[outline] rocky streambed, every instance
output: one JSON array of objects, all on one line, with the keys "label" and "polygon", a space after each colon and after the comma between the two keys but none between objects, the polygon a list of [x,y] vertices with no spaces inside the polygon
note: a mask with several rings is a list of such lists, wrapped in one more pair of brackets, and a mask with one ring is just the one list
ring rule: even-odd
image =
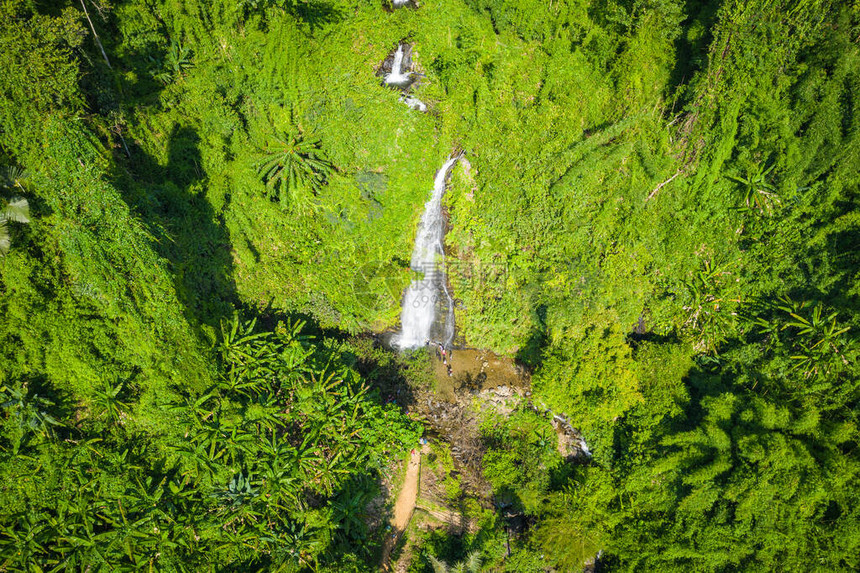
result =
[{"label": "rocky streambed", "polygon": [[435,388],[413,389],[409,410],[423,420],[430,438],[444,441],[449,445],[459,470],[470,487],[479,495],[489,495],[490,491],[482,476],[481,462],[486,449],[479,430],[480,417],[491,412],[507,416],[519,408],[530,408],[550,420],[556,433],[558,451],[569,461],[588,459],[590,454],[583,438],[564,416],[552,412],[532,402],[530,376],[527,370],[510,358],[497,355],[489,351],[476,349],[456,349],[447,352],[444,363],[439,351],[435,350],[431,360]]}]

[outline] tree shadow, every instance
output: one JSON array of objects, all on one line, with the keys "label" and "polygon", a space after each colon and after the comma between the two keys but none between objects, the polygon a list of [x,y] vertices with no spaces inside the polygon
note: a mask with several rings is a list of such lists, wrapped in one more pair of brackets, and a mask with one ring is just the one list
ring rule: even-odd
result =
[{"label": "tree shadow", "polygon": [[516,353],[515,358],[516,362],[525,366],[533,371],[541,366],[543,359],[543,351],[547,345],[547,329],[546,324],[547,308],[547,304],[540,304],[532,313],[532,322],[533,326],[525,344],[520,347]]},{"label": "tree shadow", "polygon": [[[675,41],[675,49],[676,55],[667,86],[667,99],[672,99],[677,96],[684,98],[683,86],[688,85],[693,76],[698,72],[707,68],[708,61],[708,51],[713,39],[711,31],[716,21],[718,11],[721,6],[722,2],[718,2],[698,0],[686,0],[684,10],[687,17],[682,24],[685,33],[681,33]],[[681,108],[685,102],[679,100],[677,108]],[[698,36],[691,33],[698,31]]]},{"label": "tree shadow", "polygon": [[333,4],[322,1],[296,1],[290,11],[295,17],[304,22],[310,27],[311,32],[327,24],[339,22],[343,17],[341,13]]},{"label": "tree shadow", "polygon": [[343,363],[356,370],[380,402],[396,404],[404,413],[414,409],[416,397],[413,387],[416,378],[421,376],[422,372],[417,371],[426,364],[426,356],[409,357],[398,353],[386,347],[384,343],[378,336],[368,334],[350,337],[347,341],[350,349],[340,354]]},{"label": "tree shadow", "polygon": [[285,3],[274,0],[250,0],[244,3],[244,13],[246,17],[253,13],[264,15],[267,9],[276,6],[308,26],[312,32],[328,24],[338,22],[343,19],[343,13],[333,4],[325,0],[289,0]]},{"label": "tree shadow", "polygon": [[128,171],[115,173],[115,183],[134,212],[145,222],[154,238],[153,246],[158,254],[167,261],[184,314],[202,338],[212,338],[199,331],[201,324],[217,329],[222,318],[232,315],[238,297],[232,273],[231,241],[222,216],[215,212],[205,195],[206,179],[199,149],[199,137],[193,128],[174,125],[168,140],[167,164],[163,166],[139,148],[134,148],[127,162]]},{"label": "tree shadow", "polygon": [[[160,95],[167,84],[156,77],[170,68],[169,55],[172,42],[178,38],[172,37],[170,29],[155,6],[147,0],[141,3],[147,6],[146,14],[138,24],[140,28],[133,41],[127,42],[123,37],[120,14],[115,10],[94,10],[91,4],[89,15],[110,62],[109,68],[88,29],[89,38],[82,53],[89,63],[87,73],[82,75],[80,82],[91,110],[97,110],[104,115],[121,111],[124,102],[133,101],[137,104],[158,104]],[[123,0],[117,4],[128,3]]]}]

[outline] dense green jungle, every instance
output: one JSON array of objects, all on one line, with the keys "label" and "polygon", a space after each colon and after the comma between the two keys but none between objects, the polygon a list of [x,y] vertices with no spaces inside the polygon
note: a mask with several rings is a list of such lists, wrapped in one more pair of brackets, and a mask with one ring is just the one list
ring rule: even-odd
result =
[{"label": "dense green jungle", "polygon": [[[860,46],[860,2],[853,0],[425,0],[396,7],[383,0],[0,0],[0,571],[365,572],[780,571],[855,571],[860,569]],[[505,412],[468,405],[478,477],[466,481],[456,440],[433,435],[416,405],[435,390],[432,352],[393,350],[383,336],[397,331],[416,230],[436,172],[448,156],[462,152],[444,197],[448,278],[456,303],[457,347],[488,350],[515,362],[529,384],[519,405]],[[391,533],[391,504],[411,451],[428,437],[443,498],[470,527],[416,527]],[[380,69],[407,42],[421,111],[404,104],[402,91],[383,85]],[[549,413],[562,415],[587,443],[588,455],[564,456]]]}]

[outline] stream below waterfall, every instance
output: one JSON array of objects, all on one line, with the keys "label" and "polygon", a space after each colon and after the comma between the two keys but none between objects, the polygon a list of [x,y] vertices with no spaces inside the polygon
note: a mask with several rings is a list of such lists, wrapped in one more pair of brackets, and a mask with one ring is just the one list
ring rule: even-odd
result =
[{"label": "stream below waterfall", "polygon": [[[550,419],[557,434],[559,451],[567,458],[590,455],[588,447],[580,433],[570,425],[566,416],[554,413],[544,406],[538,407],[531,402],[529,374],[512,359],[476,349],[452,349],[455,332],[454,300],[448,284],[445,261],[444,234],[446,222],[442,207],[449,172],[462,156],[463,152],[450,156],[435,174],[432,191],[420,219],[411,256],[410,267],[413,277],[402,298],[400,331],[391,338],[392,345],[400,350],[417,349],[431,345],[436,355],[432,359],[436,383],[435,390],[417,400],[418,409],[433,430],[443,435],[453,444],[463,441],[469,406],[473,398],[501,412],[509,412],[519,405],[526,405]],[[426,112],[426,104],[410,94],[421,74],[415,74],[412,61],[412,45],[401,41],[393,52],[388,55],[377,71],[383,85],[400,91],[400,101],[414,110]],[[412,0],[392,0],[392,8],[418,7]],[[467,465],[476,461],[460,459]],[[474,469],[480,474],[480,462]]]}]

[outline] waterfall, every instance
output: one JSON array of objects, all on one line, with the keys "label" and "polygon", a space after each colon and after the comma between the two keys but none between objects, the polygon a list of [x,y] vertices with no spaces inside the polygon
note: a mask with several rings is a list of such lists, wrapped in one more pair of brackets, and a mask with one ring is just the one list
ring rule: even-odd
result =
[{"label": "waterfall", "polygon": [[402,87],[408,86],[411,80],[409,72],[403,73],[401,69],[404,56],[403,45],[398,43],[398,47],[394,55],[391,73],[387,74],[384,79],[385,84],[403,88]]},{"label": "waterfall", "polygon": [[[418,348],[424,346],[429,338],[448,347],[454,338],[454,316],[453,299],[448,289],[445,268],[443,240],[444,226],[441,203],[445,191],[447,174],[460,155],[449,157],[436,174],[432,195],[425,205],[425,209],[420,221],[412,254],[410,267],[417,275],[407,289],[402,302],[401,321],[401,332],[394,341],[401,348]],[[437,316],[445,316],[441,329],[437,324]]]},{"label": "waterfall", "polygon": [[425,104],[420,100],[414,97],[410,96],[401,96],[400,101],[404,103],[412,109],[417,111],[426,112],[427,108]]}]

